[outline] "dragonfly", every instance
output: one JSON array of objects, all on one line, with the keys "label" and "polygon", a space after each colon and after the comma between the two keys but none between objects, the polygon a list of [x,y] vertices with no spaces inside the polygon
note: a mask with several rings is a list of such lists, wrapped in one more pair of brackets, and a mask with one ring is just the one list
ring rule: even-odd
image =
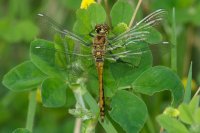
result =
[{"label": "dragonfly", "polygon": [[[147,30],[155,26],[162,22],[166,13],[166,11],[162,9],[158,9],[145,17],[127,30],[126,31],[115,36],[109,37],[109,34],[111,30],[110,27],[106,24],[97,24],[94,28],[95,35],[91,35],[93,39],[93,40],[89,42],[87,41],[82,37],[78,35],[67,30],[63,30],[62,27],[49,17],[43,14],[38,14],[41,18],[48,22],[54,30],[62,35],[66,36],[71,39],[77,42],[82,46],[91,48],[91,50],[90,54],[85,54],[67,50],[67,51],[57,51],[64,53],[82,57],[87,58],[92,57],[94,64],[95,64],[98,77],[99,91],[99,102],[100,118],[102,122],[104,121],[105,113],[105,106],[104,91],[103,78],[104,66],[105,60],[107,60],[124,63],[131,65],[128,61],[123,58],[133,57],[144,53],[148,51],[146,49],[138,49],[137,46],[140,45],[140,42],[145,42],[150,34],[152,34]],[[131,46],[136,46],[136,48],[134,49],[124,49],[122,48],[127,48]],[[39,49],[43,48],[40,45],[35,48]],[[119,50],[119,49],[123,49],[124,50]]]}]

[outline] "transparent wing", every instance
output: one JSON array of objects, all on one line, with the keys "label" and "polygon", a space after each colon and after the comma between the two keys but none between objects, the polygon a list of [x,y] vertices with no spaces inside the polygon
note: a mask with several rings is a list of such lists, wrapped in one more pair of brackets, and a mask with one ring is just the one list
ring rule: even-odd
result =
[{"label": "transparent wing", "polygon": [[110,45],[111,44],[108,48],[110,50],[112,50],[120,47],[129,45],[130,44],[134,44],[141,41],[145,41],[150,33],[148,30],[150,28],[160,23],[163,19],[166,13],[166,11],[162,9],[159,9],[150,14],[143,19],[137,23],[127,31],[117,36],[112,39],[109,40]]},{"label": "transparent wing", "polygon": [[[51,41],[53,37],[53,42],[49,42],[44,40],[41,40],[44,42],[35,44],[32,48],[33,51],[36,56],[41,59],[44,59],[45,62],[54,68],[54,67],[59,70],[61,71],[65,71],[72,72],[75,67],[71,65],[78,63],[77,62],[82,65],[82,61],[83,59],[85,65],[86,63],[89,67],[93,62],[93,57],[91,53],[91,47],[87,47],[91,45],[91,43],[86,41],[81,37],[67,30],[63,30],[62,26],[58,24],[52,19],[46,15],[42,14],[38,14],[39,18],[38,19],[40,25],[45,36],[43,38],[47,38],[45,39],[50,40],[46,36],[50,34],[50,37]],[[58,33],[60,34],[55,34]]]},{"label": "transparent wing", "polygon": [[90,43],[86,42],[84,39],[77,35],[67,30],[63,30],[62,28],[63,27],[58,24],[52,19],[48,16],[44,14],[38,14],[38,15],[44,24],[45,24],[49,26],[49,28],[51,28],[57,32],[64,35],[65,36],[66,36],[86,46],[90,46]]}]

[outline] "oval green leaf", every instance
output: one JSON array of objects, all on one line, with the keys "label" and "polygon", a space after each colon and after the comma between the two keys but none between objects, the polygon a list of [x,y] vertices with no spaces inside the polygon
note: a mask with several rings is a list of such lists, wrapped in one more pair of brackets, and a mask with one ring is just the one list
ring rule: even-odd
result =
[{"label": "oval green leaf", "polygon": [[37,88],[40,83],[46,78],[46,75],[39,70],[31,61],[27,61],[23,63],[10,70],[4,77],[2,82],[4,86],[5,86],[11,90],[16,91],[24,91],[31,90]]},{"label": "oval green leaf", "polygon": [[111,103],[112,110],[110,111],[110,115],[112,119],[116,122],[128,133],[138,133],[144,125],[147,119],[148,111],[147,113],[147,108],[144,102],[132,93],[122,90],[118,91],[117,92],[113,97]]},{"label": "oval green leaf", "polygon": [[92,31],[92,28],[89,14],[88,10],[82,9],[78,9],[76,13],[76,17],[77,19],[74,25],[73,30],[75,33],[85,35]]},{"label": "oval green leaf", "polygon": [[58,78],[48,78],[44,80],[42,84],[41,90],[42,98],[42,102],[45,107],[60,107],[64,105],[66,101],[66,92],[67,84],[65,82]]},{"label": "oval green leaf", "polygon": [[73,28],[73,31],[78,34],[87,35],[92,31],[96,24],[103,24],[105,21],[106,17],[106,13],[104,9],[100,4],[96,4],[94,3],[89,6],[87,10],[83,9],[81,9],[77,10],[76,15],[77,19]]},{"label": "oval green leaf", "polygon": [[111,10],[111,14],[112,24],[113,27],[120,23],[124,22],[125,23],[128,25],[131,19],[133,12],[133,7],[130,7],[132,6],[128,3],[127,2],[118,0],[113,6]]},{"label": "oval green leaf", "polygon": [[132,87],[135,91],[145,94],[149,95],[153,95],[154,93],[166,90],[172,91],[171,92],[173,98],[172,103],[173,105],[177,105],[182,101],[184,93],[184,89],[181,81],[179,78],[173,71],[166,67],[161,66],[157,66],[148,69],[143,73],[133,82]]},{"label": "oval green leaf", "polygon": [[150,34],[148,34],[146,41],[147,43],[152,44],[157,44],[161,43],[162,39],[162,36],[160,32],[159,32],[154,28],[152,27],[147,30]]},{"label": "oval green leaf", "polygon": [[93,28],[96,24],[103,24],[105,22],[106,18],[106,13],[103,7],[99,4],[93,4],[89,6],[88,9],[89,14],[90,18],[90,22]]}]

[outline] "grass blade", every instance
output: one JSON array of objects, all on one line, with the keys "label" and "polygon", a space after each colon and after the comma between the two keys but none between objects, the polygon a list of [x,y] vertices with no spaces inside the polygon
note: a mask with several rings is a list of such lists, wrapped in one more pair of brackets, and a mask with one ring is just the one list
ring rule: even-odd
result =
[{"label": "grass blade", "polygon": [[192,63],[191,61],[189,72],[188,74],[187,83],[184,96],[183,102],[185,103],[189,103],[191,98],[191,94],[192,80]]},{"label": "grass blade", "polygon": [[175,13],[175,8],[173,8],[172,19],[172,31],[171,44],[172,42],[171,47],[171,66],[172,70],[176,71],[177,73],[177,44],[176,29],[176,20],[175,16],[176,18]]}]

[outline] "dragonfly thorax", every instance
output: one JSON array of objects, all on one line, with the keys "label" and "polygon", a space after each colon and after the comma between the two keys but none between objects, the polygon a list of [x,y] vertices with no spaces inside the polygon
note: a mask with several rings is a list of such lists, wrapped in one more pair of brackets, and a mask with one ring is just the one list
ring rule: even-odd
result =
[{"label": "dragonfly thorax", "polygon": [[109,33],[109,29],[110,29],[108,25],[106,24],[99,24],[95,26],[95,30],[98,35],[107,35]]},{"label": "dragonfly thorax", "polygon": [[106,49],[106,41],[107,43],[106,39],[106,35],[99,35],[97,34],[94,38],[93,42],[93,46],[92,51],[94,57],[97,63],[98,62],[102,62],[104,61],[104,57]]}]

